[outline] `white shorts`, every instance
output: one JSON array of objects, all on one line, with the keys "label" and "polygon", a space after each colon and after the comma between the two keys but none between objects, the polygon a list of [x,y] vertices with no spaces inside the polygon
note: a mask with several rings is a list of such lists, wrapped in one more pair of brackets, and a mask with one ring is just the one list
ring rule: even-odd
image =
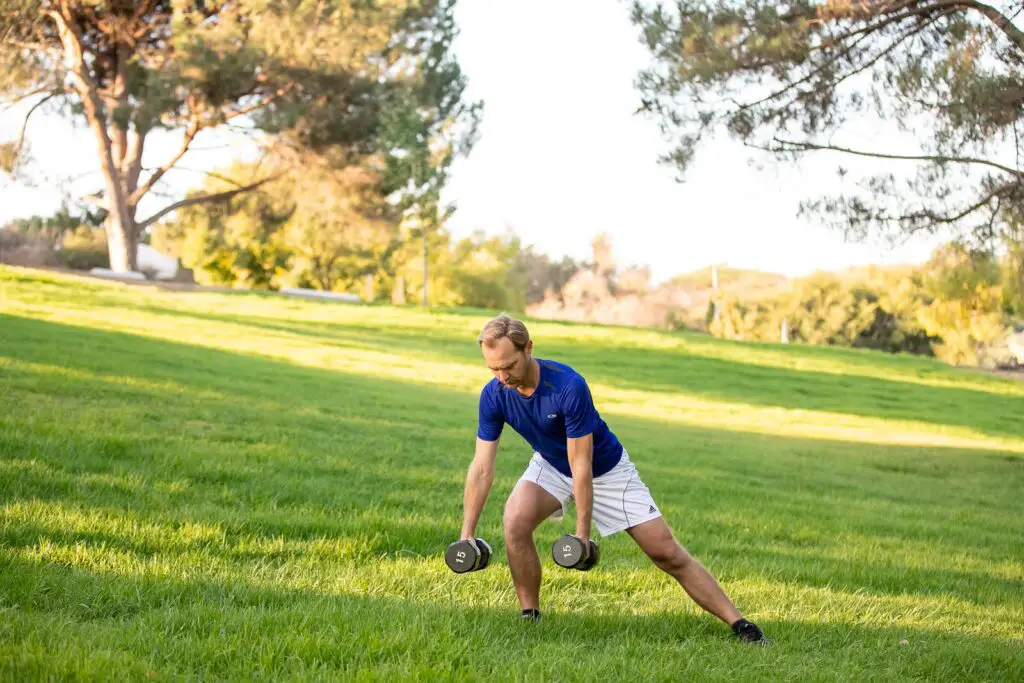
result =
[{"label": "white shorts", "polygon": [[[620,461],[608,472],[593,479],[593,495],[592,520],[601,536],[605,537],[661,516],[647,487],[642,481],[637,470],[624,448]],[[519,482],[528,481],[535,483],[558,500],[562,507],[551,515],[551,519],[560,520],[564,516],[566,503],[573,499],[573,482],[550,464],[538,453],[534,453]]]}]

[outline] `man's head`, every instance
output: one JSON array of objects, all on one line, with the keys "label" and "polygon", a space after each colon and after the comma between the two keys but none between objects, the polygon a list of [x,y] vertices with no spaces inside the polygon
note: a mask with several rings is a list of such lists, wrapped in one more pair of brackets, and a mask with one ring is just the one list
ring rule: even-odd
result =
[{"label": "man's head", "polygon": [[533,343],[523,322],[503,314],[491,320],[485,325],[478,338],[485,361],[496,378],[506,386],[514,388],[523,386],[529,377],[532,361],[532,353]]}]

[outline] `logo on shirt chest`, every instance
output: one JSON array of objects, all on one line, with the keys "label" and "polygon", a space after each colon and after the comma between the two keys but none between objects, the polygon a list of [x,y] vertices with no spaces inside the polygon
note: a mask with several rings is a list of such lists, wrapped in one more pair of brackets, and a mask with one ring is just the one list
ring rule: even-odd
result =
[{"label": "logo on shirt chest", "polygon": [[551,413],[547,415],[548,420],[552,420],[556,419],[560,416],[556,413]]}]

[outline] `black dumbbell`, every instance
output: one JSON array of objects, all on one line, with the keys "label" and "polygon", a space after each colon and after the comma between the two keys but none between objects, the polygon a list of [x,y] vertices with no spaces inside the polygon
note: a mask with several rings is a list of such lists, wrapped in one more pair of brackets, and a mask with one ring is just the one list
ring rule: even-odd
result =
[{"label": "black dumbbell", "polygon": [[590,555],[585,560],[583,541],[574,535],[567,534],[558,539],[552,546],[552,556],[556,563],[565,568],[576,569],[582,571],[586,571],[597,565],[599,558],[599,549],[593,538],[589,542]]},{"label": "black dumbbell", "polygon": [[452,571],[459,573],[481,570],[486,567],[493,551],[487,542],[480,538],[475,538],[476,548],[470,541],[462,540],[453,543],[448,546],[445,556],[445,562]]}]

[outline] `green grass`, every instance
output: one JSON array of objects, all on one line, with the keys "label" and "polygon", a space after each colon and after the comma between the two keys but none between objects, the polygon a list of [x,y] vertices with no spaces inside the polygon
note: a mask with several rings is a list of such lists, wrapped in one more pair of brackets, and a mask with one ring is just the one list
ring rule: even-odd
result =
[{"label": "green grass", "polygon": [[530,456],[525,443],[507,429],[480,531],[496,549],[491,568],[457,577],[443,565],[443,550],[460,531],[462,478],[472,453],[478,390],[490,378],[473,340],[485,313],[431,312],[298,301],[270,295],[169,292],[0,267],[0,680],[290,680],[1020,680],[1024,679],[1024,384],[949,368],[936,361],[833,349],[728,343],[701,336],[531,321],[537,354],[571,363],[589,379],[601,412],[626,445],[680,541],[714,573],[740,608],[776,640],[770,649],[744,647],[645,559],[624,533],[603,540],[600,566],[587,574],[559,570],[550,559],[549,545],[575,521],[546,522],[536,534],[544,568],[541,624],[520,625],[501,540],[501,505]]}]

